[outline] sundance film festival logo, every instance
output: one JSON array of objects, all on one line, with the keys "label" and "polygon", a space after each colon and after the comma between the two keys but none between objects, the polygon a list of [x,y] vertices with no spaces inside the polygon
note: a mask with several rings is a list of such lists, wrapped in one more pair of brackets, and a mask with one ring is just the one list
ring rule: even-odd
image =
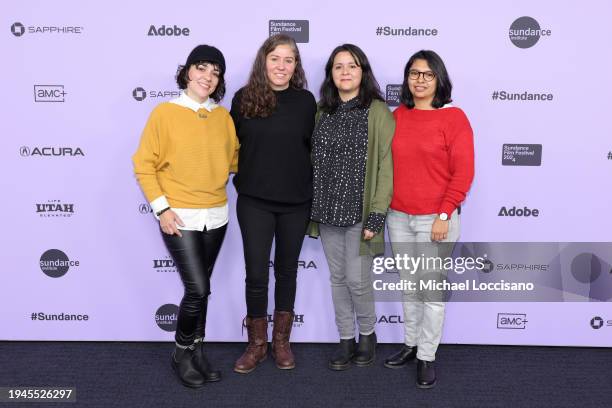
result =
[{"label": "sundance film festival logo", "polygon": [[526,329],[526,324],[528,321],[526,318],[527,314],[507,313],[498,313],[497,318],[497,329]]},{"label": "sundance film festival logo", "polygon": [[502,151],[502,165],[507,166],[541,166],[542,156],[542,144],[503,144]]},{"label": "sundance film festival logo", "polygon": [[153,259],[153,269],[155,272],[166,273],[176,273],[177,271],[175,263],[169,255],[164,258],[160,259]]},{"label": "sundance film festival logo", "polygon": [[83,150],[79,147],[34,147],[22,146],[19,150],[21,157],[74,157],[78,156],[85,157]]},{"label": "sundance film festival logo", "polygon": [[150,25],[150,27],[148,31],[147,36],[171,37],[186,36],[190,36],[190,29],[186,27],[182,28],[176,25],[170,26],[163,25],[156,27],[154,25]]},{"label": "sundance film festival logo", "polygon": [[151,214],[153,211],[151,207],[148,203],[141,203],[139,206],[139,213],[144,215],[145,214]]},{"label": "sundance film festival logo", "polygon": [[143,101],[148,97],[153,99],[157,99],[161,98],[166,99],[179,97],[182,91],[178,90],[150,90],[148,93],[143,87],[135,87],[132,93],[133,98],[137,101]]},{"label": "sundance film festival logo", "polygon": [[309,43],[309,20],[269,20],[269,36],[280,34],[284,34],[290,36],[298,43]]},{"label": "sundance film festival logo", "polygon": [[41,217],[46,217],[44,218],[53,217],[72,217],[74,214],[74,204],[63,203],[59,200],[50,200],[46,203],[36,203],[36,213]]},{"label": "sundance film festival logo", "polygon": [[65,102],[65,96],[67,93],[64,89],[64,85],[34,85],[34,98],[36,103],[43,102]]},{"label": "sundance film festival logo", "polygon": [[178,318],[179,306],[172,304],[165,304],[160,307],[156,312],[154,317],[155,321],[159,328],[163,330],[168,332],[172,332],[176,331]]},{"label": "sundance film festival logo", "polygon": [[11,25],[10,29],[12,34],[17,37],[23,36],[27,32],[29,34],[82,34],[84,27],[82,26],[26,26],[20,22],[16,22]]},{"label": "sundance film festival logo", "polygon": [[524,16],[515,20],[511,25],[509,29],[509,37],[511,41],[516,47],[524,49],[532,47],[539,41],[540,37],[551,37],[551,29],[541,29],[540,25],[533,17]]},{"label": "sundance film festival logo", "polygon": [[41,256],[39,265],[43,273],[50,277],[55,278],[61,277],[67,273],[70,267],[79,267],[79,260],[70,260],[64,252],[58,249],[51,249],[44,252]]},{"label": "sundance film festival logo", "polygon": [[388,106],[395,107],[401,105],[401,100],[400,102],[402,84],[386,84],[386,102]]}]

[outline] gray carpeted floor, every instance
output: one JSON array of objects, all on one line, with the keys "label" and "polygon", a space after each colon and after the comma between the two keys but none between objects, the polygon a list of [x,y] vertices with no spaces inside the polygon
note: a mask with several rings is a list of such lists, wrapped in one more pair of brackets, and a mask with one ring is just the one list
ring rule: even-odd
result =
[{"label": "gray carpeted floor", "polygon": [[346,372],[333,372],[326,368],[326,361],[335,346],[330,344],[294,344],[293,348],[298,364],[295,370],[285,371],[277,369],[270,358],[249,375],[232,373],[233,362],[242,352],[244,344],[207,344],[209,358],[224,374],[223,380],[196,390],[185,388],[176,380],[170,366],[171,343],[6,342],[0,342],[0,386],[76,386],[78,403],[24,403],[20,404],[6,403],[5,406],[131,407],[372,407],[462,407],[513,407],[551,407],[612,408],[612,349],[442,345],[437,353],[438,385],[429,391],[415,388],[416,365],[396,371],[384,368],[381,362],[397,349],[395,345],[378,345],[377,364],[366,368],[353,367]]}]

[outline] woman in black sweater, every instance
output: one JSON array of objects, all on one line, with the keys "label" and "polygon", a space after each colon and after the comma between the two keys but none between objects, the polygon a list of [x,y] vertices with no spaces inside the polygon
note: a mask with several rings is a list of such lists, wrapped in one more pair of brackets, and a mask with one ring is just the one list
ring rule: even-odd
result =
[{"label": "woman in black sweater", "polygon": [[267,39],[257,53],[247,85],[237,92],[232,102],[231,112],[240,143],[238,172],[233,180],[238,192],[237,215],[242,234],[246,269],[246,292],[247,314],[245,321],[249,341],[246,351],[236,362],[234,370],[240,373],[249,373],[267,357],[267,314],[269,271],[269,260],[273,239],[275,243],[274,271],[275,275],[275,305],[272,341],[272,354],[279,369],[291,369],[295,367],[294,358],[288,343],[293,322],[298,260],[308,222],[312,195],[312,171],[310,157],[310,140],[314,125],[316,103],[313,95],[305,89],[306,80],[296,42],[286,35],[277,35]]}]

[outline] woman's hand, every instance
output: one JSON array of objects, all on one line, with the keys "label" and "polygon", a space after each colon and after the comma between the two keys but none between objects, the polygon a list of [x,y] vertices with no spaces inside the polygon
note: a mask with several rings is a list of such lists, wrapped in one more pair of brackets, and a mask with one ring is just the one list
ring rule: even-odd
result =
[{"label": "woman's hand", "polygon": [[170,209],[171,210],[164,211],[159,217],[160,222],[160,226],[163,232],[169,235],[173,235],[175,234],[182,238],[181,231],[177,228],[177,224],[184,227],[184,224],[178,215],[174,211]]},{"label": "woman's hand", "polygon": [[371,231],[367,229],[365,229],[363,230],[364,236],[363,234],[364,240],[371,240],[376,234],[376,233]]},{"label": "woman's hand", "polygon": [[431,240],[435,242],[441,241],[447,238],[448,234],[449,226],[449,220],[443,221],[437,216],[432,226],[431,236]]}]

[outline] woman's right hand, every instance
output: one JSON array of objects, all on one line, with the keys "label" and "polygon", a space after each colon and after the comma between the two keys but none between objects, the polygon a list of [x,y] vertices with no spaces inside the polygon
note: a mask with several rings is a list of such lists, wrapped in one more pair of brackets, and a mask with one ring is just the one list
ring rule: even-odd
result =
[{"label": "woman's right hand", "polygon": [[173,235],[175,234],[182,238],[182,235],[177,225],[184,227],[184,224],[178,215],[174,211],[170,209],[170,210],[165,211],[159,216],[160,226],[163,232],[169,235]]}]

